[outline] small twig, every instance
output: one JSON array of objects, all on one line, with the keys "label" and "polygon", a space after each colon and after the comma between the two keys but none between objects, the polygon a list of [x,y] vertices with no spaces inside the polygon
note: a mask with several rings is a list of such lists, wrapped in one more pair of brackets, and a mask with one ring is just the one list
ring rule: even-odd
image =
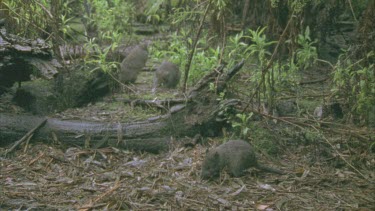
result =
[{"label": "small twig", "polygon": [[[343,155],[339,152],[327,138],[322,134],[323,138],[330,146],[339,156],[348,166],[356,172],[362,177],[366,180],[368,180],[360,171],[347,161]],[[309,127],[313,128],[315,131],[319,132],[319,129],[316,127],[315,126],[299,122],[298,123],[294,123],[290,121],[286,121],[285,119],[274,117],[254,110],[251,112],[255,112],[266,117],[279,120],[287,123],[297,127],[301,129],[303,129],[303,127],[298,125],[299,124]]]},{"label": "small twig", "polygon": [[[337,147],[334,147],[332,143],[322,134],[323,138],[330,146],[339,156],[347,165],[355,171],[366,180],[368,181],[370,180],[366,178],[360,171],[347,161],[343,155],[335,148]],[[317,127],[312,126],[311,126],[312,128],[318,132],[320,131],[316,128]]]},{"label": "small twig", "polygon": [[[322,125],[331,125],[336,126],[341,128],[336,130],[335,130],[331,128],[323,127],[320,126],[316,128],[338,134],[346,134],[351,135],[359,139],[366,140],[364,141],[369,141],[370,139],[370,138],[363,135],[359,131],[355,132],[353,129],[341,124],[332,122],[320,121],[304,118],[299,118],[303,121],[312,121],[317,124]],[[307,123],[300,122],[296,122],[293,124],[297,124],[306,127],[312,127],[312,125]],[[283,117],[283,119],[296,119],[298,118],[288,117]]]},{"label": "small twig", "polygon": [[6,8],[13,13],[24,21],[32,25],[39,30],[46,34],[50,35],[50,33],[46,31],[32,22],[28,20],[24,17],[19,14],[15,11],[8,7]]},{"label": "small twig", "polygon": [[270,59],[269,58],[268,63],[266,67],[262,69],[262,75],[260,81],[257,86],[254,93],[253,94],[250,98],[247,104],[243,110],[244,111],[249,107],[250,103],[255,96],[256,94],[259,90],[261,86],[265,81],[264,80],[265,75],[268,71],[272,65],[275,59],[277,53],[282,41],[283,41],[287,34],[287,30],[288,30],[291,23],[294,17],[294,13],[293,12],[285,27],[283,31],[273,52]]},{"label": "small twig", "polygon": [[114,80],[123,86],[124,86],[133,93],[136,94],[135,90],[134,90],[129,86],[123,83],[116,79],[113,75],[108,72],[108,75]]},{"label": "small twig", "polygon": [[27,138],[24,150],[24,152],[25,154],[28,148],[29,144],[29,143],[33,136],[33,134],[32,134]]},{"label": "small twig", "polygon": [[370,138],[357,133],[356,133],[350,129],[346,128],[347,129],[338,129],[336,130],[328,128],[324,128],[320,127],[320,129],[326,130],[337,134],[344,134],[351,135],[359,139],[366,140],[364,141],[369,141],[370,139]]},{"label": "small twig", "polygon": [[328,61],[320,59],[316,59],[317,63],[318,62],[324,63],[329,65],[332,69],[333,71],[335,68],[335,66],[331,63]]},{"label": "small twig", "polygon": [[296,127],[301,128],[299,129],[304,129],[303,127],[290,121],[284,120],[286,119],[276,117],[262,113],[263,112],[259,112],[255,110],[249,110],[252,112],[259,114],[268,118],[273,119],[279,120],[283,122],[287,123]]},{"label": "small twig", "polygon": [[325,77],[327,78],[318,79],[309,81],[303,81],[299,82],[299,85],[311,84],[316,83],[323,82],[329,79],[329,77]]},{"label": "small twig", "polygon": [[123,133],[122,126],[120,122],[118,122],[117,125],[117,138],[118,138],[116,146],[117,146],[121,145],[119,144],[123,142]]},{"label": "small twig", "polygon": [[40,152],[39,156],[32,160],[28,163],[28,166],[32,165],[34,163],[42,157],[44,156],[45,152]]},{"label": "small twig", "polygon": [[198,31],[194,40],[192,48],[189,54],[187,62],[185,66],[184,78],[183,87],[183,93],[185,93],[187,89],[187,82],[189,74],[189,72],[192,61],[198,42],[203,26],[205,20],[208,13],[210,7],[212,3],[212,0],[210,0],[207,6],[203,16],[201,20],[200,25],[198,29]]},{"label": "small twig", "polygon": [[126,103],[124,104],[129,104],[137,106],[148,106],[152,107],[165,108],[162,106],[169,106],[179,104],[183,104],[187,102],[187,99],[182,98],[172,99],[164,99],[146,100],[135,100],[120,98],[115,98],[116,101]]},{"label": "small twig", "polygon": [[34,2],[39,5],[42,9],[43,10],[44,10],[52,20],[53,16],[50,11],[39,2],[37,1]]},{"label": "small twig", "polygon": [[48,166],[51,164],[54,159],[55,158],[51,158],[45,167],[45,170],[47,170]]},{"label": "small twig", "polygon": [[44,119],[41,123],[32,129],[21,138],[21,139],[14,143],[14,144],[10,149],[6,150],[5,155],[5,156],[9,153],[11,152],[19,145],[24,141],[27,140],[28,137],[34,134],[34,132],[43,126],[44,126],[44,125],[47,121],[47,119]]},{"label": "small twig", "polygon": [[277,100],[286,100],[299,98],[303,99],[304,98],[320,98],[330,96],[330,94],[309,94],[311,95],[307,95],[293,96],[286,96],[278,97]]},{"label": "small twig", "polygon": [[[330,146],[339,156],[345,163],[362,177],[366,180],[368,180],[360,171],[347,161],[343,155],[339,152],[327,138],[322,134],[323,138]],[[258,113],[267,117],[280,120],[297,127],[301,129],[303,129],[302,126],[296,125],[299,124],[313,128],[315,131],[319,132],[319,129],[316,127],[312,125],[307,124],[299,122],[300,123],[293,123],[284,119],[274,117],[257,112]]]},{"label": "small twig", "polygon": [[349,5],[354,19],[357,23],[358,21],[355,15],[354,10],[352,6],[351,0],[348,0]]},{"label": "small twig", "polygon": [[114,186],[110,189],[104,193],[103,193],[95,198],[94,200],[85,205],[84,205],[77,209],[81,211],[87,210],[91,210],[95,205],[93,204],[96,203],[103,199],[105,197],[112,193],[117,189],[120,187],[120,182],[118,178],[115,182]]}]

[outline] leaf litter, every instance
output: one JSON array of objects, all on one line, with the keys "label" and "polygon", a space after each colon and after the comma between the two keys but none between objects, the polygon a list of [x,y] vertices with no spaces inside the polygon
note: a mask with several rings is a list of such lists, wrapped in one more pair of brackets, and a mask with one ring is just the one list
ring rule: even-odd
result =
[{"label": "leaf litter", "polygon": [[[365,179],[347,167],[333,167],[338,160],[333,155],[330,159],[322,160],[315,160],[314,150],[315,146],[305,146],[305,148],[297,148],[280,156],[280,168],[289,173],[281,176],[252,169],[244,176],[239,178],[234,178],[223,172],[220,178],[210,181],[204,181],[200,179],[200,170],[207,146],[198,145],[194,147],[172,146],[169,151],[157,154],[127,151],[113,147],[98,149],[84,149],[76,147],[65,148],[61,146],[32,142],[25,151],[20,149],[8,157],[0,157],[0,208],[7,210],[11,209],[26,210],[30,209],[67,210],[151,210],[158,209],[179,210],[183,209],[196,210],[215,210],[220,209],[243,210],[302,210],[311,209],[315,210],[352,209],[370,210],[375,207],[375,191],[374,183]],[[374,178],[374,171],[364,167],[360,170],[370,178]],[[374,156],[367,155],[370,163],[374,167]],[[265,158],[260,157],[263,163]]]}]

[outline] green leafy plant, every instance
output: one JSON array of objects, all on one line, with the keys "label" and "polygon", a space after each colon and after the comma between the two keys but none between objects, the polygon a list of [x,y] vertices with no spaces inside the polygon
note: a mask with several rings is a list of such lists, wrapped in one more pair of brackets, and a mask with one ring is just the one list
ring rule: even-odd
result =
[{"label": "green leafy plant", "polygon": [[[95,0],[91,0],[92,8],[95,12],[91,13],[90,17],[87,17],[90,23],[97,26],[99,32],[116,31],[124,33],[126,32],[130,32],[131,29],[130,24],[134,18],[135,14],[134,9],[134,5],[129,2],[125,3],[121,0],[103,1]],[[107,3],[111,1],[111,4]]]},{"label": "green leafy plant", "polygon": [[160,11],[161,6],[164,2],[164,0],[158,0],[154,1],[148,1],[148,8],[146,12],[147,18],[147,22],[154,23],[160,22],[162,18],[162,14],[161,16],[162,11]]},{"label": "green leafy plant", "polygon": [[50,19],[49,12],[44,8],[47,8],[51,5],[46,1],[27,1],[27,4],[23,1],[5,0],[0,1],[0,11],[1,15],[5,14],[1,10],[5,10],[7,14],[8,21],[12,23],[12,26],[7,29],[9,32],[23,36],[29,37],[30,38],[34,37],[38,37],[45,31],[44,28],[48,26]]},{"label": "green leafy plant", "polygon": [[[184,41],[186,34],[186,30],[181,30],[179,34],[175,33],[171,36],[171,40],[169,42],[167,47],[161,43],[155,43],[151,50],[151,57],[153,61],[160,61],[166,59],[174,63],[179,64],[181,70],[185,67],[186,63],[186,58],[188,57],[189,47],[193,41],[189,38]],[[189,73],[189,84],[193,84],[199,80],[207,71],[212,69],[217,64],[220,52],[220,48],[204,50],[203,48],[198,47],[194,56],[194,62],[192,63],[191,70]],[[206,45],[204,37],[198,41],[198,46],[204,46]]]},{"label": "green leafy plant", "polygon": [[[228,55],[228,59],[231,63],[229,64],[233,65],[233,61],[234,62],[240,59],[245,58],[249,61],[258,64],[251,67],[251,72],[252,76],[250,80],[253,82],[259,81],[261,74],[262,68],[264,68],[268,61],[271,54],[268,50],[270,46],[276,43],[276,41],[268,41],[264,32],[266,27],[256,29],[255,31],[250,29],[246,32],[250,35],[244,35],[243,32],[239,33],[234,36],[229,37],[229,41],[227,47]],[[244,39],[251,40],[251,44],[250,45],[243,42]]]},{"label": "green leafy plant", "polygon": [[252,112],[247,114],[246,113],[240,114],[236,114],[235,116],[236,118],[231,122],[232,128],[239,132],[238,136],[241,138],[246,138],[250,129],[249,125],[251,117],[252,117],[253,113]]},{"label": "green leafy plant", "polygon": [[250,29],[247,31],[251,34],[247,37],[251,39],[252,43],[245,50],[247,57],[256,56],[260,65],[258,66],[263,67],[267,64],[267,63],[268,58],[266,57],[271,55],[267,48],[272,45],[276,43],[276,41],[267,41],[266,35],[264,34],[264,30],[267,28],[265,27],[262,28],[259,28],[255,31]]},{"label": "green leafy plant", "polygon": [[[249,69],[251,76],[249,80],[252,83],[248,84],[259,89],[254,89],[255,95],[259,97],[259,100],[267,102],[272,110],[275,99],[276,92],[287,89],[289,90],[297,88],[298,75],[297,72],[298,70],[310,67],[316,63],[317,57],[317,50],[314,45],[318,41],[312,41],[310,37],[310,30],[308,26],[303,34],[298,35],[296,42],[299,44],[300,48],[297,49],[295,54],[289,60],[285,61],[273,62],[272,66],[268,67],[271,57],[271,52],[268,50],[277,42],[268,40],[265,34],[264,35],[266,27],[256,29],[255,31],[250,29],[247,31],[248,35],[244,35],[241,33],[229,38],[228,51],[229,49],[229,58],[235,59],[239,55],[244,56],[247,60],[257,64],[250,69]],[[240,42],[245,39],[246,40],[251,40],[250,45]],[[239,53],[245,51],[245,55]],[[258,83],[262,81],[262,85]],[[270,68],[267,71],[266,68]]]},{"label": "green leafy plant", "polygon": [[245,38],[242,31],[239,33],[233,36],[230,36],[229,39],[226,49],[228,51],[227,55],[229,63],[228,66],[231,66],[235,64],[235,62],[240,60],[244,58],[248,58],[248,55],[246,54],[244,55],[243,53],[248,45],[245,43],[241,41],[241,40]]},{"label": "green leafy plant", "polygon": [[60,16],[61,24],[60,29],[63,34],[67,34],[69,30],[69,27],[68,22],[73,18],[67,18],[67,16],[63,14]]},{"label": "green leafy plant", "polygon": [[111,74],[112,73],[117,69],[118,63],[118,62],[111,61],[107,61],[108,53],[114,50],[118,45],[119,41],[121,38],[121,34],[116,32],[106,32],[108,33],[103,33],[101,36],[103,40],[109,40],[112,44],[102,49],[96,42],[95,39],[90,39],[85,45],[86,52],[94,52],[96,53],[92,56],[87,55],[85,58],[85,63],[86,65],[90,65],[94,67],[91,71],[92,72],[98,70],[102,70],[103,72]]},{"label": "green leafy plant", "polygon": [[297,66],[301,68],[306,69],[312,66],[317,63],[316,62],[318,57],[317,53],[317,49],[313,45],[317,43],[317,40],[313,41],[311,41],[310,34],[310,30],[308,26],[307,26],[305,31],[304,34],[299,34],[297,38],[297,42],[301,47],[302,48],[298,48],[296,52]]},{"label": "green leafy plant", "polygon": [[375,58],[374,51],[370,51],[366,56],[366,58],[361,59],[356,62],[352,62],[352,60],[348,58],[348,55],[346,54],[341,55],[335,69],[333,81],[334,81],[334,86],[333,91],[340,97],[347,99],[346,103],[348,104],[351,109],[350,113],[355,116],[358,115],[363,121],[368,123],[375,122],[373,114],[374,110],[375,100],[375,85],[374,64],[360,65],[366,60],[371,60]]}]

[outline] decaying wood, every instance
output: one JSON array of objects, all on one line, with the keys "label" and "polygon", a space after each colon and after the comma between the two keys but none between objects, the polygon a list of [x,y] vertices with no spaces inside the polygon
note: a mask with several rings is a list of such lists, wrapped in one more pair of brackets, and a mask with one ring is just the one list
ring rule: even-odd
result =
[{"label": "decaying wood", "polygon": [[[164,115],[137,122],[125,123],[92,122],[72,120],[63,120],[50,117],[44,127],[39,130],[34,136],[39,140],[50,140],[53,132],[60,141],[68,145],[82,145],[89,140],[91,146],[95,146],[99,147],[104,144],[131,149],[155,152],[167,149],[170,145],[172,137],[177,137],[194,136],[199,133],[205,136],[209,136],[216,135],[221,129],[224,123],[217,118],[220,111],[236,104],[236,100],[229,100],[217,101],[217,92],[210,90],[209,83],[216,83],[218,91],[222,90],[233,75],[239,71],[243,65],[243,60],[225,74],[221,74],[221,71],[214,70],[201,80],[189,93],[189,100],[182,104],[178,104],[174,106]],[[17,140],[24,133],[34,126],[35,122],[39,122],[44,118],[33,116],[0,114],[0,139],[6,141]]]},{"label": "decaying wood", "polygon": [[28,132],[19,140],[15,143],[14,143],[12,147],[11,147],[7,150],[5,152],[5,156],[9,153],[13,151],[16,147],[24,141],[28,139],[29,139],[29,137],[33,135],[36,130],[37,130],[44,125],[47,121],[47,119],[44,119],[42,122]]},{"label": "decaying wood", "polygon": [[37,73],[47,79],[52,79],[58,72],[58,70],[61,66],[56,59],[53,58],[50,46],[46,44],[44,40],[40,39],[32,40],[23,38],[15,35],[9,34],[6,32],[5,28],[1,28],[0,31],[0,95],[7,88],[11,87],[15,81],[16,82],[31,80],[29,76],[33,73],[33,67],[40,72]]},{"label": "decaying wood", "polygon": [[177,104],[182,104],[186,102],[187,102],[188,99],[181,98],[177,99],[167,99],[149,100],[138,100],[140,99],[135,100],[120,98],[116,98],[116,101],[126,103],[126,104],[130,104],[133,106],[148,106],[155,107],[163,109],[168,108]]}]

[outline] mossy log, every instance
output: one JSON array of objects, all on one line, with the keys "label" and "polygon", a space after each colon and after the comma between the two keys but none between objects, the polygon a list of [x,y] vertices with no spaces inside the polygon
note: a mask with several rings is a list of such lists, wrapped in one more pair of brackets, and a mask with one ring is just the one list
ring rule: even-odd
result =
[{"label": "mossy log", "polygon": [[[34,139],[41,140],[57,140],[69,146],[80,145],[96,148],[106,145],[121,147],[134,150],[139,150],[153,152],[158,152],[169,148],[171,141],[171,137],[178,138],[188,136],[192,137],[199,133],[205,136],[217,135],[221,130],[225,122],[219,120],[218,116],[221,110],[237,104],[237,100],[229,100],[217,101],[217,94],[224,89],[226,83],[240,70],[243,65],[243,60],[226,73],[223,73],[223,65],[212,71],[204,77],[197,84],[189,93],[186,101],[182,104],[178,104],[172,107],[167,114],[151,118],[140,122],[120,123],[110,123],[94,122],[71,120],[63,120],[55,118],[47,118],[46,124],[34,134]],[[36,125],[43,121],[45,117],[30,116],[22,115],[0,114],[0,135],[1,145],[16,141],[20,138]],[[216,91],[208,89],[210,83],[216,84]]]}]

